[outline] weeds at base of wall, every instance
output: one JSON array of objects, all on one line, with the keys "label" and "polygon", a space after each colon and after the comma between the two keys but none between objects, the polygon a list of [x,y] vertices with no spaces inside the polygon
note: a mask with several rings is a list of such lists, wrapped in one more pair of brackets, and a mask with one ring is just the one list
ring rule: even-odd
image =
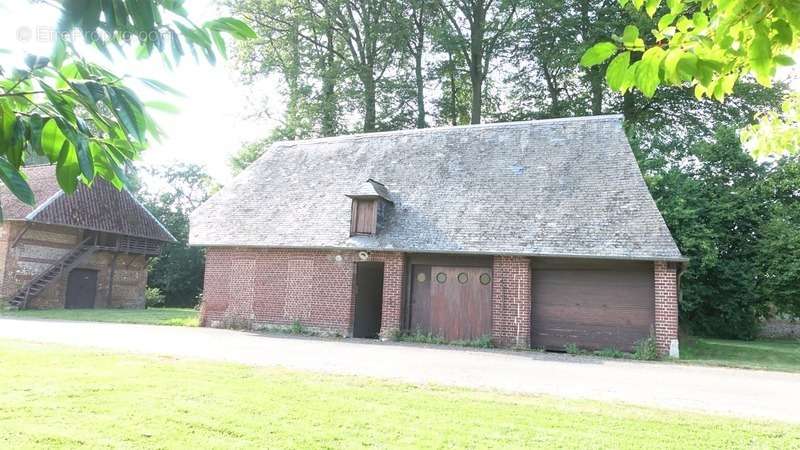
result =
[{"label": "weeds at base of wall", "polygon": [[659,359],[659,355],[655,339],[651,337],[648,337],[636,342],[634,346],[634,351],[633,355],[635,359],[642,360],[646,360],[650,361]]},{"label": "weeds at base of wall", "polygon": [[392,340],[400,342],[421,343],[426,344],[447,345],[467,347],[478,348],[493,348],[494,346],[489,335],[469,340],[463,340],[449,341],[442,337],[429,333],[425,333],[420,330],[416,330],[412,332],[408,331],[404,331],[396,330],[392,336]]},{"label": "weeds at base of wall", "polygon": [[654,361],[660,359],[655,340],[651,337],[647,337],[636,342],[632,353],[621,351],[613,347],[608,347],[594,352],[582,349],[574,343],[570,343],[565,345],[564,349],[567,354],[575,356],[583,355],[584,356],[595,356],[604,358],[621,359],[632,359],[646,361]]},{"label": "weeds at base of wall", "polygon": [[253,327],[254,331],[266,333],[290,335],[295,336],[322,337],[330,338],[333,337],[339,338],[343,337],[340,333],[328,331],[320,329],[306,327],[298,320],[294,320],[291,325],[282,325],[264,324]]}]

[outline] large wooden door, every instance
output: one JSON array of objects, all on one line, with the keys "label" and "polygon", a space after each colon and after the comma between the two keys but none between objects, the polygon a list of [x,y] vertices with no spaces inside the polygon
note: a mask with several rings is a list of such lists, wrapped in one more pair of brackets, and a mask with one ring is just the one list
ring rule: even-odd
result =
[{"label": "large wooden door", "polygon": [[462,340],[469,340],[491,335],[491,284],[485,277],[482,284],[481,276],[490,273],[489,269],[473,267],[461,267],[431,266],[430,295],[430,329],[433,334],[444,338],[449,341]]},{"label": "large wooden door", "polygon": [[654,284],[652,263],[596,262],[574,262],[545,261],[534,264],[532,280],[533,298],[531,341],[534,347],[563,351],[567,344],[575,344],[582,348],[597,349],[612,347],[618,350],[631,351],[636,341],[649,336],[654,322]]},{"label": "large wooden door", "polygon": [[73,269],[69,274],[68,278],[65,308],[75,309],[82,308],[94,308],[97,288],[97,271],[86,269]]}]

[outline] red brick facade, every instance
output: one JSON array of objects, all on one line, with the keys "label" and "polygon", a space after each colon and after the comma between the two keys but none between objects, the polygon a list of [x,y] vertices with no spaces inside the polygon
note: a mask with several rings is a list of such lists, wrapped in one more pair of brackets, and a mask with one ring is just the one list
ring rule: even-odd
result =
[{"label": "red brick facade", "polygon": [[492,337],[495,345],[503,347],[529,347],[531,328],[531,282],[530,259],[523,257],[499,256],[493,258],[493,269],[494,279],[492,287]]},{"label": "red brick facade", "polygon": [[678,339],[678,299],[677,270],[675,264],[661,261],[656,261],[654,267],[655,299],[655,338],[659,352],[663,355],[669,355],[671,341]]},{"label": "red brick facade", "polygon": [[[291,326],[295,321],[308,328],[349,336],[352,331],[352,321],[355,304],[352,291],[355,262],[360,261],[356,252],[330,252],[303,250],[273,249],[208,248],[207,255],[203,303],[201,318],[203,325],[242,328],[250,328],[265,325]],[[369,255],[369,261],[381,261],[385,262],[381,334],[388,334],[401,326],[404,261],[403,254],[382,252]]]},{"label": "red brick facade", "polygon": [[[310,329],[351,336],[355,307],[353,284],[358,253],[353,251],[341,252],[277,249],[209,248],[207,254],[204,295],[201,317],[203,325],[242,328],[256,328],[267,325],[288,327],[297,322]],[[530,259],[523,257],[499,256],[493,258],[492,315],[492,339],[498,347],[529,347],[532,319],[532,287]],[[383,300],[380,333],[382,337],[389,337],[404,324],[404,310],[406,259],[403,253],[376,252],[369,255],[368,261],[384,262]],[[655,335],[659,351],[667,355],[672,340],[677,338],[678,319],[676,269],[673,263],[655,262]]]}]

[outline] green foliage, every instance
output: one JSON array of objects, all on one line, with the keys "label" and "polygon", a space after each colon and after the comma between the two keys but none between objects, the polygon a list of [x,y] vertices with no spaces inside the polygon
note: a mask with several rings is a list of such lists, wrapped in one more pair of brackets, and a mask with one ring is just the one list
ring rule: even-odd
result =
[{"label": "green foliage", "polygon": [[443,337],[429,333],[424,332],[418,329],[413,331],[404,331],[398,330],[393,336],[394,341],[428,344],[436,344],[440,345],[449,343]]},{"label": "green foliage", "polygon": [[659,355],[655,340],[653,337],[648,337],[635,342],[633,355],[634,359],[641,360],[651,361],[659,359]]},{"label": "green foliage", "polygon": [[751,72],[762,85],[769,86],[778,66],[795,64],[790,55],[800,48],[796,34],[800,31],[800,9],[779,0],[669,0],[665,8],[660,8],[661,0],[647,2],[618,0],[623,7],[629,3],[638,10],[643,8],[649,17],[654,17],[657,11],[661,11],[660,17],[645,40],[639,37],[639,29],[632,25],[627,26],[621,36],[614,36],[614,41],[598,42],[584,54],[582,65],[591,66],[603,63],[620,50],[641,54],[641,58],[630,64],[628,73],[619,89],[622,93],[635,86],[651,97],[658,85],[679,85],[689,81],[693,84],[697,97],[709,96],[721,101],[733,91],[733,85],[741,77]]},{"label": "green foliage", "polygon": [[[145,57],[153,53],[159,53],[168,65],[178,62],[186,50],[196,56],[199,51],[213,64],[217,52],[225,54],[223,33],[239,40],[256,36],[246,24],[233,18],[220,18],[197,26],[190,21],[181,1],[139,0],[94,0],[90,2],[67,2],[60,8],[62,15],[57,28],[57,41],[50,57],[30,55],[25,59],[25,66],[9,71],[0,68],[0,180],[23,202],[34,204],[33,195],[20,173],[26,154],[40,155],[56,165],[57,181],[64,191],[72,193],[80,182],[90,184],[96,175],[121,188],[127,182],[123,168],[154,140],[160,139],[161,131],[148,113],[148,109],[125,84],[127,79],[98,64],[83,59],[72,44],[60,37],[75,30],[79,31],[87,43],[95,46],[111,60],[110,46],[114,46],[124,56],[123,46],[137,45],[137,55]],[[161,93],[175,93],[172,89],[155,80],[139,79],[142,83]]]},{"label": "green foliage", "polygon": [[660,209],[683,254],[690,258],[690,264],[682,277],[681,322],[688,332],[695,335],[745,339],[752,339],[757,331],[759,321],[775,311],[789,313],[800,310],[796,287],[800,282],[800,247],[796,229],[800,229],[800,212],[797,208],[800,177],[796,158],[786,158],[774,163],[754,161],[742,148],[739,140],[732,130],[721,129],[713,140],[677,150],[673,147],[649,149],[642,161],[648,183]]},{"label": "green foliage", "polygon": [[577,355],[583,354],[583,350],[578,347],[577,344],[573,343],[569,343],[565,345],[564,349],[566,353],[574,356]]},{"label": "green foliage", "polygon": [[155,287],[147,287],[145,290],[145,304],[147,308],[156,307],[163,307],[165,304],[165,297],[159,288]]},{"label": "green foliage", "polygon": [[305,334],[305,330],[303,326],[299,320],[294,320],[291,325],[290,329],[290,333],[300,335]]},{"label": "green foliage", "polygon": [[[796,3],[777,0],[669,0],[663,7],[661,0],[618,0],[621,7],[630,4],[633,10],[642,10],[654,20],[657,12],[659,16],[647,35],[640,39],[638,27],[631,25],[626,26],[621,36],[613,35],[613,40],[598,42],[584,53],[581,64],[590,67],[602,64],[618,53],[606,70],[606,80],[613,90],[624,93],[636,88],[647,97],[653,97],[658,86],[691,86],[697,99],[708,97],[721,102],[734,92],[736,82],[750,74],[763,86],[772,86],[778,67],[795,65],[793,56],[800,48],[800,9]],[[797,100],[789,100],[781,118],[777,113],[764,114],[756,127],[747,131],[743,137],[749,142],[756,155],[777,154],[800,151],[800,108]]]},{"label": "green foliage", "polygon": [[277,140],[275,135],[272,136],[274,137],[254,142],[251,142],[244,145],[235,153],[230,157],[228,161],[234,175],[238,174],[248,167],[252,163],[264,154],[272,143]]},{"label": "green foliage", "polygon": [[608,347],[610,348],[605,348],[594,352],[593,355],[601,357],[618,359],[623,358],[627,356],[625,352],[620,351],[613,347]]},{"label": "green foliage", "polygon": [[189,227],[189,216],[192,211],[210,196],[217,187],[207,173],[200,166],[189,164],[179,164],[174,166],[149,170],[146,175],[147,182],[139,195],[144,205],[174,236],[178,242],[165,245],[160,256],[150,259],[148,267],[148,285],[161,291],[166,298],[165,304],[169,306],[194,306],[198,301],[198,297],[202,290],[205,259],[205,253],[202,248],[188,245]]},{"label": "green foliage", "polygon": [[445,345],[449,345],[465,347],[482,348],[493,348],[494,346],[490,336],[482,336],[474,339],[449,341],[443,337],[417,329],[413,331],[406,331],[396,330],[392,337],[394,341],[426,344]]},{"label": "green foliage", "polygon": [[758,116],[757,123],[744,129],[741,136],[745,146],[755,157],[764,157],[770,155],[780,155],[785,153],[794,154],[800,153],[800,105],[800,93],[793,93],[787,97],[782,106],[780,111],[768,111]]}]

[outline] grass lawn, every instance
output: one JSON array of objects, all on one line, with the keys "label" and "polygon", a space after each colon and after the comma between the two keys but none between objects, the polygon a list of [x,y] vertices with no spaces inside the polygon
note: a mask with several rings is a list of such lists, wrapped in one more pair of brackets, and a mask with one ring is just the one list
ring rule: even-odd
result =
[{"label": "grass lawn", "polygon": [[69,309],[35,310],[7,311],[0,313],[4,316],[9,317],[68,320],[104,322],[186,326],[198,326],[198,312],[190,308],[150,308],[148,309]]},{"label": "grass lawn", "polygon": [[701,364],[749,368],[800,372],[800,340],[769,340],[765,339],[750,341],[692,338],[689,343],[682,342],[680,351],[681,361],[697,364]]},{"label": "grass lawn", "polygon": [[422,387],[364,378],[312,374],[292,371],[101,352],[0,339],[0,448],[73,448],[77,447],[182,448],[548,448],[799,448],[800,427],[787,424],[757,422],[588,401],[578,401],[427,386]]}]

